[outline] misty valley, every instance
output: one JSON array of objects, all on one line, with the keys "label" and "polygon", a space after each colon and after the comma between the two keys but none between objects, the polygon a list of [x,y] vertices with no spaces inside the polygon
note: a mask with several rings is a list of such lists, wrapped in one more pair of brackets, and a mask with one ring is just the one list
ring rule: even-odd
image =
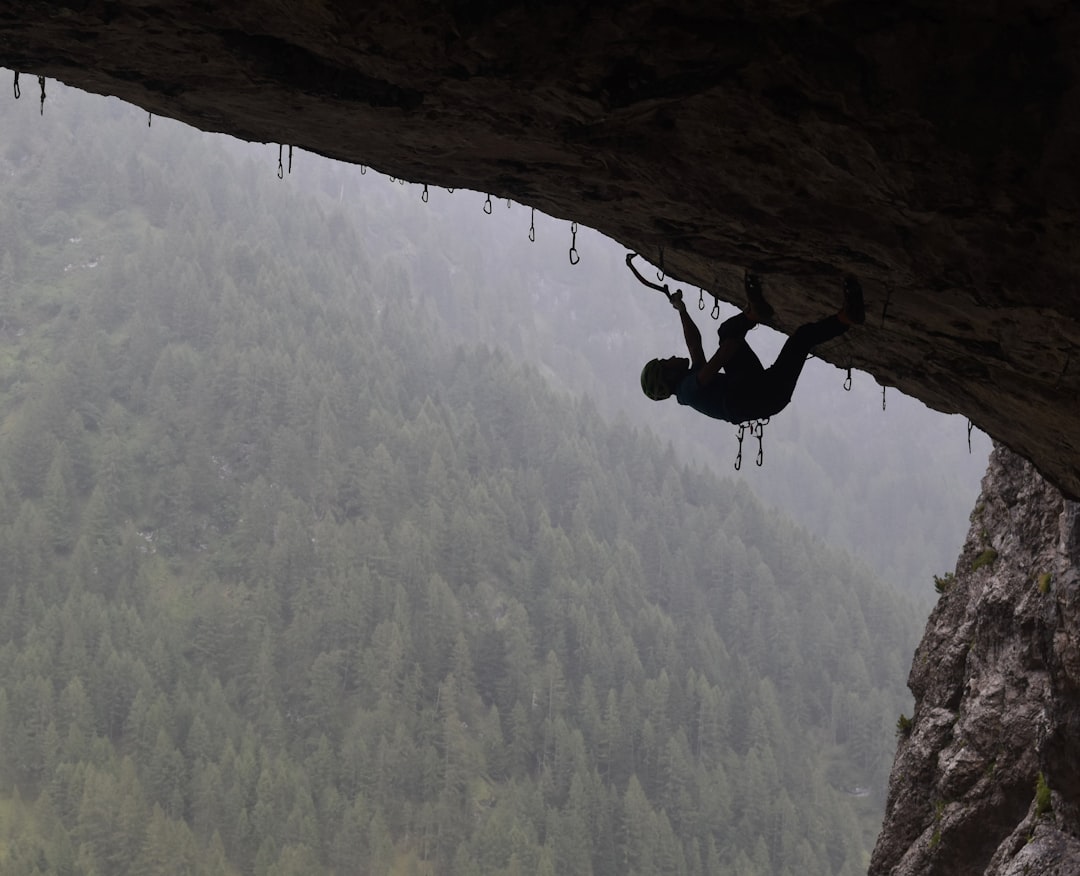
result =
[{"label": "misty valley", "polygon": [[955,557],[985,459],[985,439],[951,457],[934,451],[937,414],[912,410],[903,425],[865,425],[880,404],[880,387],[846,399],[835,374],[816,373],[767,437],[765,467],[732,478],[733,430],[658,422],[639,395],[635,367],[678,335],[657,328],[661,303],[632,288],[601,294],[623,259],[616,246],[581,233],[586,292],[566,280],[568,231],[544,217],[531,247],[527,209],[437,213],[408,188],[307,154],[279,181],[274,150],[235,143],[57,86],[46,109],[0,101],[0,727],[0,871],[8,876],[251,874],[802,876],[864,874],[882,816],[898,717],[911,707],[904,681],[934,583]]}]

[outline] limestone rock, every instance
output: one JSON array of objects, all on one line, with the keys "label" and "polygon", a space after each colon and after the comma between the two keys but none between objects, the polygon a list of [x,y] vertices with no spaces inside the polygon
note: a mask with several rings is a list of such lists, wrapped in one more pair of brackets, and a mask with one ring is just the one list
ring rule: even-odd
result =
[{"label": "limestone rock", "polygon": [[[954,576],[943,580],[944,589],[917,650],[908,682],[917,700],[909,732],[901,737],[890,779],[886,816],[869,871],[874,876],[1080,874],[1080,538],[1080,504],[1066,500],[1025,461],[996,444]],[[1041,803],[1036,789],[1041,776],[1050,793]]]},{"label": "limestone rock", "polygon": [[[35,73],[131,101],[155,113],[252,140],[290,144],[421,183],[486,191],[594,227],[665,266],[669,274],[738,304],[744,266],[765,274],[779,329],[787,331],[835,306],[843,273],[858,273],[867,291],[871,324],[822,352],[837,365],[859,367],[939,410],[964,413],[983,429],[1026,457],[1067,494],[1080,498],[1080,173],[1080,6],[1060,0],[927,0],[917,3],[634,0],[622,3],[341,0],[197,2],[193,0],[0,0],[0,64],[23,72],[23,100],[36,98]],[[627,275],[626,288],[596,291],[611,298],[640,293]]]}]

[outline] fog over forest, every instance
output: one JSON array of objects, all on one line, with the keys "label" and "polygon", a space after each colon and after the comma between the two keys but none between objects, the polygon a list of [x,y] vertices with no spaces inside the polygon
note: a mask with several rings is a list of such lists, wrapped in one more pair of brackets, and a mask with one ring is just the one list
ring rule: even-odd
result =
[{"label": "fog over forest", "polygon": [[[934,593],[933,575],[953,568],[989,450],[986,436],[945,415],[880,387],[869,377],[810,360],[792,404],[765,428],[763,466],[749,437],[736,472],[736,428],[642,396],[637,378],[644,360],[683,349],[678,319],[662,296],[632,279],[621,245],[567,223],[479,193],[430,189],[297,151],[279,176],[279,147],[230,141],[50,82],[48,102],[0,100],[0,873],[23,874],[641,874],[825,876],[863,873],[879,825],[910,658]],[[685,292],[709,353],[716,327],[694,288]],[[749,338],[767,364],[784,337],[760,327]]]}]

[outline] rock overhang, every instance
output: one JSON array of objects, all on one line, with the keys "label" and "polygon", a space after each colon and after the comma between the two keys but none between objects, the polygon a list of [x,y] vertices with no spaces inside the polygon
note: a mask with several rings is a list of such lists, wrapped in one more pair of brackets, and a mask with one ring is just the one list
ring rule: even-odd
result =
[{"label": "rock overhang", "polygon": [[860,275],[868,296],[869,324],[822,354],[839,366],[853,365],[939,410],[960,413],[1033,463],[1067,495],[1080,496],[1080,177],[1073,166],[1080,144],[1080,9],[1063,2],[929,2],[885,5],[862,2],[633,2],[614,4],[456,2],[311,0],[297,5],[248,0],[219,4],[182,0],[0,2],[0,65],[127,100],[151,112],[250,140],[288,144],[417,182],[486,191],[598,229],[663,266],[676,279],[738,304],[744,266],[766,275],[779,329],[788,331],[834,303],[843,273]]}]

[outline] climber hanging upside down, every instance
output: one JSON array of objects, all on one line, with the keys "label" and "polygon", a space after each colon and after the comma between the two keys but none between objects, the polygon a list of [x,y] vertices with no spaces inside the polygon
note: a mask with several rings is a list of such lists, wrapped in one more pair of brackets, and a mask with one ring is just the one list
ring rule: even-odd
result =
[{"label": "climber hanging upside down", "polygon": [[678,402],[710,417],[735,423],[766,419],[782,410],[790,401],[807,356],[815,346],[838,337],[851,326],[866,321],[862,289],[855,277],[845,277],[843,305],[838,312],[819,321],[801,326],[789,337],[772,366],[765,369],[745,340],[746,333],[757,324],[771,318],[773,310],[764,297],[759,279],[748,271],[746,277],[747,307],[722,323],[719,329],[719,347],[711,358],[706,359],[699,330],[689,315],[679,292],[669,296],[672,306],[679,312],[690,359],[676,356],[648,361],[641,374],[641,384],[646,397],[659,401],[674,395]]}]

